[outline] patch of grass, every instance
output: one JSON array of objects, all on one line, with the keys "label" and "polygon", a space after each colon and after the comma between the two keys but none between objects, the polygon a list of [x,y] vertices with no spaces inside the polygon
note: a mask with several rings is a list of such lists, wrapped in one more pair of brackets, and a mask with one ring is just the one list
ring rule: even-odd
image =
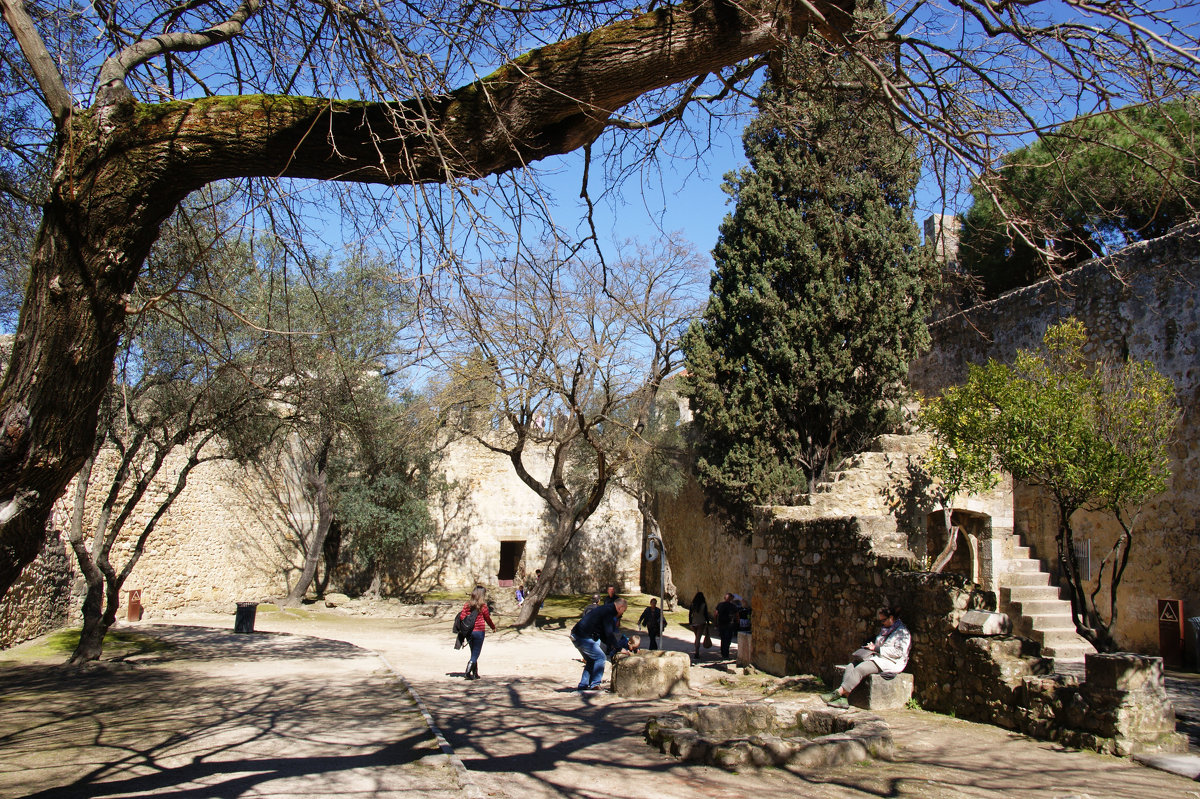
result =
[{"label": "patch of grass", "polygon": [[[41,659],[56,659],[67,660],[78,645],[81,628],[62,628],[41,638],[14,648],[5,653],[20,659],[36,660]],[[109,631],[104,638],[102,658],[108,660],[135,655],[169,650],[175,647],[171,644],[133,630],[120,629]]]},{"label": "patch of grass", "polygon": [[470,591],[431,591],[423,594],[423,600],[427,602],[442,601],[446,600],[465,601],[470,597]]},{"label": "patch of grass", "polygon": [[919,701],[916,697],[913,697],[908,700],[906,704],[906,708],[912,710],[921,710],[922,708]]}]

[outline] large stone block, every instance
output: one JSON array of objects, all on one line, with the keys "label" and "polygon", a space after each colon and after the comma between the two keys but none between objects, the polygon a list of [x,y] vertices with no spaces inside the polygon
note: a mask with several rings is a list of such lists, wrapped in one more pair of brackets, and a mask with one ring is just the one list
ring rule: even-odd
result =
[{"label": "large stone block", "polygon": [[660,650],[617,655],[612,662],[612,688],[615,693],[626,698],[659,698],[690,690],[689,674],[690,670],[690,659],[686,653]]},{"label": "large stone block", "polygon": [[1164,680],[1161,658],[1137,655],[1132,653],[1090,653],[1085,655],[1086,681],[1088,688],[1127,691],[1137,691],[1153,687],[1162,688]]},{"label": "large stone block", "polygon": [[737,637],[737,666],[752,666],[753,660],[752,633],[738,632]]},{"label": "large stone block", "polygon": [[871,675],[856,687],[848,699],[856,706],[873,710],[883,710],[903,708],[912,697],[914,683],[912,674],[902,673],[889,677],[879,674]]},{"label": "large stone block", "polygon": [[985,636],[1007,635],[1011,630],[1011,619],[1005,614],[979,610],[967,610],[958,622],[958,630],[966,635]]}]

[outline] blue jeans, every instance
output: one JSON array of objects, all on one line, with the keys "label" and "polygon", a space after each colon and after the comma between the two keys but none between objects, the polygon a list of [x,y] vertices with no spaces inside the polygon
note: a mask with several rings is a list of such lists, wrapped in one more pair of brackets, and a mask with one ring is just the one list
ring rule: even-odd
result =
[{"label": "blue jeans", "polygon": [[469,637],[470,657],[468,665],[476,663],[479,657],[484,641],[484,631],[473,631]]},{"label": "blue jeans", "polygon": [[588,638],[576,638],[572,635],[571,640],[584,659],[584,669],[578,685],[578,689],[599,688],[603,679],[606,658],[598,641]]}]

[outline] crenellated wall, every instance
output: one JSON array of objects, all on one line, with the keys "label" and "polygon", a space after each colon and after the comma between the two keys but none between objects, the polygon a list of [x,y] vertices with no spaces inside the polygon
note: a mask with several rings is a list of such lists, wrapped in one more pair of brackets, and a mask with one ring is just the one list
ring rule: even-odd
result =
[{"label": "crenellated wall", "polygon": [[[989,359],[1012,361],[1018,349],[1037,349],[1047,327],[1072,314],[1087,326],[1094,356],[1148,360],[1174,381],[1183,414],[1171,454],[1172,478],[1166,492],[1150,500],[1142,509],[1135,529],[1135,543],[1120,591],[1116,632],[1121,648],[1154,655],[1160,651],[1156,599],[1181,599],[1186,616],[1200,616],[1200,306],[1200,222],[1180,227],[1161,238],[1131,246],[1107,258],[1096,260],[1058,278],[1024,288],[931,325],[932,350],[910,368],[911,385],[928,396],[965,379],[969,363],[983,364]],[[1055,567],[1057,515],[1053,504],[1040,492],[1017,485],[1013,515],[1015,529],[1049,567]],[[1093,575],[1118,534],[1117,523],[1102,515],[1080,512],[1074,520],[1077,540],[1091,540]]]}]

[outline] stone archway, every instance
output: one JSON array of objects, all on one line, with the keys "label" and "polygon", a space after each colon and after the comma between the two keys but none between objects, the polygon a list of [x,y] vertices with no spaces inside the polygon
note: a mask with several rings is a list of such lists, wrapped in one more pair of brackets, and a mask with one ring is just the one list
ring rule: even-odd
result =
[{"label": "stone archway", "polygon": [[927,552],[931,562],[935,564],[939,559],[946,559],[944,565],[937,571],[961,575],[982,586],[986,582],[980,554],[981,542],[992,540],[992,518],[987,514],[962,508],[954,508],[951,513],[951,528],[948,532],[943,511],[939,509],[926,515],[926,530]]}]

